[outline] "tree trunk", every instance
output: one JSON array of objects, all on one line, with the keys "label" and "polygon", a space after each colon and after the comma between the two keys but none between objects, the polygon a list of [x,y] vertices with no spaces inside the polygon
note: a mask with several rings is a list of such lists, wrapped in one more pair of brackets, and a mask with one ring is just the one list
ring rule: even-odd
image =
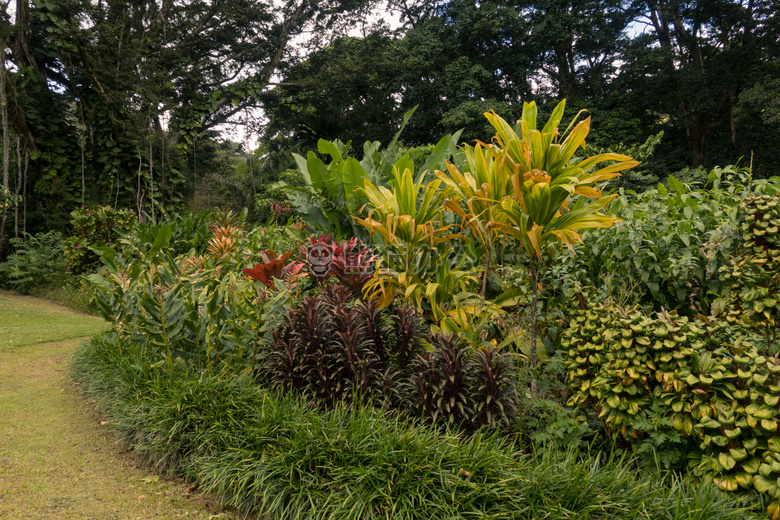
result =
[{"label": "tree trunk", "polygon": [[[5,48],[5,39],[0,40],[0,65],[2,65],[2,69],[0,69],[0,112],[2,121],[3,157],[3,161],[2,170],[3,174],[2,181],[2,189],[8,189],[9,179],[9,150],[10,144],[8,122],[6,87]],[[0,218],[0,255],[2,255],[4,240],[4,233],[7,213],[5,210],[5,200],[3,200],[2,215]],[[5,199],[5,194],[2,198]]]},{"label": "tree trunk", "polygon": [[136,202],[137,215],[139,222],[143,222],[145,220],[143,214],[143,210],[144,206],[143,202],[142,181],[142,158],[141,153],[139,148],[138,150],[139,166],[138,165],[137,179]]},{"label": "tree trunk", "polygon": [[150,190],[151,211],[152,223],[155,224],[156,222],[155,211],[154,188],[153,165],[153,135],[151,127],[151,120],[150,122],[150,129],[149,152],[149,164],[150,186]]},{"label": "tree trunk", "polygon": [[537,339],[538,335],[537,322],[538,283],[538,271],[535,259],[531,256],[530,264],[532,280],[532,290],[531,313],[530,322],[531,320],[531,345],[530,356],[531,378],[531,395],[535,397],[537,394],[536,370],[538,361],[537,358]]},{"label": "tree trunk", "polygon": [[23,206],[23,234],[27,234],[26,227],[26,217],[27,199],[26,195],[27,191],[27,174],[29,162],[29,151],[25,148],[25,158],[23,178],[23,190],[22,194]]},{"label": "tree trunk", "polygon": [[81,181],[82,187],[81,200],[81,204],[82,210],[85,206],[85,144],[85,140],[80,140],[81,150]]},{"label": "tree trunk", "polygon": [[22,140],[17,136],[17,177],[15,185],[14,202],[14,235],[18,240],[19,208],[19,197],[22,181],[22,162],[20,145]]}]

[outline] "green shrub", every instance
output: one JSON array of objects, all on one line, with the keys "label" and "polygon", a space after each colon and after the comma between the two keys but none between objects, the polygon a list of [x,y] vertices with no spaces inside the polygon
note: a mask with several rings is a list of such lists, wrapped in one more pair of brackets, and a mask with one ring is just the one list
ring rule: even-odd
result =
[{"label": "green shrub", "polygon": [[101,274],[90,275],[90,279],[97,288],[96,304],[102,317],[116,328],[119,335],[134,342],[150,346],[158,352],[158,361],[172,370],[175,359],[180,358],[191,364],[203,367],[228,361],[239,369],[251,370],[256,363],[262,322],[259,295],[253,284],[236,271],[226,269],[218,262],[214,265],[198,259],[175,260],[170,258],[162,265],[139,262],[119,268],[121,256],[109,261],[110,268]]},{"label": "green shrub", "polygon": [[579,458],[571,452],[550,451],[538,456],[523,455],[511,444],[495,436],[477,435],[466,437],[439,431],[357,405],[322,411],[292,397],[280,397],[260,391],[248,378],[198,371],[178,362],[172,371],[151,367],[158,354],[143,347],[121,344],[116,334],[94,338],[77,352],[73,364],[74,375],[84,390],[96,399],[127,445],[159,468],[198,480],[203,490],[214,493],[222,504],[238,507],[244,513],[270,519],[480,518],[619,519],[661,518],[679,520],[716,520],[756,518],[748,507],[719,493],[713,485],[696,485],[661,472],[641,477],[629,457],[594,454]]},{"label": "green shrub", "polygon": [[[750,179],[744,171],[728,167],[711,171],[709,189],[696,188],[682,183],[670,175],[667,187],[663,186],[637,194],[622,191],[609,209],[624,220],[607,229],[587,232],[585,244],[579,246],[575,256],[564,253],[568,267],[559,274],[564,278],[573,274],[579,283],[600,289],[604,296],[615,296],[628,281],[640,298],[639,302],[656,310],[666,309],[693,316],[699,313],[708,314],[712,301],[727,291],[717,273],[720,267],[727,264],[737,246],[736,233],[740,200],[750,192]],[[558,284],[568,283],[562,279]]]},{"label": "green shrub", "polygon": [[[256,222],[260,224],[271,225],[280,225],[292,218],[298,220],[301,216],[292,206],[285,190],[275,184],[263,184],[258,186],[254,201],[254,213]],[[299,186],[302,182],[299,171],[294,169],[281,172],[279,176],[285,186]]]},{"label": "green shrub", "polygon": [[[561,446],[584,450],[589,447],[599,446],[599,434],[603,432],[601,426],[596,420],[596,414],[591,410],[584,411],[577,408],[566,406],[568,388],[564,382],[566,370],[563,356],[559,353],[541,365],[537,380],[537,395],[533,395],[529,392],[520,392],[520,411],[511,427],[510,432],[517,434],[535,450],[539,452]],[[530,375],[527,370],[521,370],[519,388],[527,388],[530,384]],[[601,447],[608,448],[610,444],[602,443]]]},{"label": "green shrub", "polygon": [[73,228],[73,234],[65,240],[66,265],[69,271],[75,274],[82,274],[93,270],[100,265],[100,257],[91,248],[105,246],[114,247],[122,234],[133,230],[137,221],[133,210],[98,206],[92,209],[77,209],[71,212],[71,224]]},{"label": "green shrub", "polygon": [[740,227],[741,239],[737,254],[730,264],[721,268],[721,275],[725,282],[731,284],[731,292],[726,299],[733,320],[740,320],[760,331],[765,338],[764,347],[774,352],[780,350],[778,327],[780,323],[780,195],[751,194],[743,200],[740,206]]},{"label": "green shrub", "polygon": [[70,276],[63,287],[64,292],[66,296],[64,303],[78,311],[97,315],[99,310],[95,301],[97,291],[94,285],[85,277],[74,277]]},{"label": "green shrub", "polygon": [[665,313],[654,315],[595,304],[591,309],[577,313],[561,344],[567,348],[568,379],[572,393],[569,404],[596,409],[608,432],[638,447],[648,443],[671,462],[670,455],[686,456],[694,475],[714,480],[723,490],[753,489],[770,497],[769,513],[773,516],[780,511],[780,422],[780,356],[765,354],[750,342],[745,330],[717,318],[693,321]]},{"label": "green shrub", "polygon": [[186,254],[200,255],[205,253],[208,242],[212,235],[209,224],[215,213],[208,211],[203,211],[198,213],[185,212],[168,215],[154,223],[148,221],[138,223],[138,225],[122,234],[120,249],[126,256],[141,257],[150,249],[163,226],[170,226],[171,234],[167,251],[174,256]]},{"label": "green shrub", "polygon": [[[350,142],[319,140],[317,152],[330,160],[327,164],[312,150],[305,157],[293,153],[303,185],[292,185],[281,181],[277,186],[284,189],[293,207],[307,223],[317,230],[330,234],[339,239],[354,237],[368,239],[368,232],[358,224],[353,217],[366,216],[363,207],[368,200],[360,189],[367,181],[377,186],[386,187],[392,183],[392,173],[395,168],[400,174],[406,169],[423,173],[428,172],[432,178],[434,170],[445,168],[445,161],[450,160],[457,151],[457,145],[460,132],[444,136],[435,146],[405,149],[398,144],[399,131],[386,150],[380,152],[381,144],[377,142],[365,142],[362,149],[362,158],[359,162],[355,155],[350,153]],[[402,129],[411,115],[413,110],[405,115]]]},{"label": "green shrub", "polygon": [[47,286],[60,285],[65,282],[66,276],[63,259],[64,248],[61,233],[54,231],[39,233],[34,236],[27,234],[24,238],[16,239],[10,239],[9,243],[17,250],[6,258],[6,262],[0,263],[0,286],[12,288],[24,294],[30,294],[35,288]]}]

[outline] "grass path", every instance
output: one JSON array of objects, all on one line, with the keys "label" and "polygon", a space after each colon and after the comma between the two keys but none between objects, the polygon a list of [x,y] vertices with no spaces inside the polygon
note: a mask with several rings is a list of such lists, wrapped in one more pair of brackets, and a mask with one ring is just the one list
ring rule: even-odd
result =
[{"label": "grass path", "polygon": [[129,519],[190,519],[235,518],[228,513],[212,511],[207,501],[178,482],[162,479],[139,464],[132,455],[121,453],[108,424],[79,393],[69,375],[69,365],[74,349],[84,338],[100,331],[104,326],[101,319],[77,314],[61,306],[42,300],[0,292],[0,519],[92,519],[96,520]]}]

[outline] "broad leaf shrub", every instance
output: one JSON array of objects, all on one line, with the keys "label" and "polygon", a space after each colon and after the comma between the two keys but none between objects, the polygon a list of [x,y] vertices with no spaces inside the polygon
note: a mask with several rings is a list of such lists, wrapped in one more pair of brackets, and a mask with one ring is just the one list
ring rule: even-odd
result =
[{"label": "broad leaf shrub", "polygon": [[[199,367],[230,364],[237,370],[252,371],[261,355],[260,340],[266,333],[266,321],[270,326],[274,319],[264,320],[263,311],[278,316],[278,307],[288,300],[289,294],[281,286],[277,292],[273,279],[278,278],[291,283],[300,277],[302,266],[294,262],[287,262],[290,252],[278,258],[272,250],[260,250],[257,245],[284,244],[296,247],[301,241],[298,228],[275,228],[273,233],[265,234],[246,230],[245,215],[222,210],[209,216],[210,235],[203,246],[204,254],[196,254],[199,249],[191,248],[187,255],[170,256],[170,244],[175,234],[169,223],[154,227],[155,233],[150,245],[124,239],[123,244],[134,246],[127,249],[104,248],[103,259],[107,267],[89,278],[97,288],[96,303],[102,316],[113,325],[120,336],[135,343],[151,345],[159,354],[158,362],[171,368],[177,358]],[[261,280],[270,291],[257,286],[240,269],[259,260],[263,261],[246,270],[256,279]]]},{"label": "broad leaf shrub", "polygon": [[67,257],[66,265],[69,271],[75,274],[81,274],[93,271],[102,264],[100,258],[91,248],[96,247],[115,247],[123,234],[132,231],[137,223],[137,217],[133,211],[128,209],[116,209],[109,207],[98,206],[97,208],[87,209],[77,209],[71,212],[71,225],[73,229],[73,234],[64,240],[65,253]]},{"label": "broad leaf shrub", "polygon": [[210,211],[204,211],[197,213],[186,212],[167,214],[155,222],[146,221],[138,223],[136,227],[122,234],[119,248],[126,257],[141,258],[153,243],[163,227],[167,225],[171,227],[171,235],[167,251],[174,256],[183,255],[201,255],[205,253],[207,244],[213,235],[209,225],[212,220],[214,213]]},{"label": "broad leaf shrub", "polygon": [[721,493],[712,484],[695,485],[663,471],[644,476],[636,471],[629,456],[574,455],[570,452],[549,451],[537,456],[521,454],[516,446],[496,436],[480,434],[465,436],[438,430],[358,405],[323,410],[293,397],[264,392],[247,376],[238,377],[218,371],[201,371],[178,360],[172,371],[154,366],[159,353],[142,345],[130,346],[113,333],[94,338],[78,350],[71,368],[82,389],[97,400],[101,409],[119,432],[122,442],[158,469],[193,479],[223,505],[236,507],[244,514],[270,519],[476,518],[623,519],[660,518],[676,520],[709,520],[756,519],[753,509]]},{"label": "broad leaf shrub", "polygon": [[[640,305],[654,311],[669,310],[691,317],[710,314],[712,306],[741,309],[739,290],[753,287],[749,277],[731,276],[737,263],[741,264],[735,272],[754,271],[757,265],[745,260],[751,255],[743,244],[748,244],[741,227],[753,219],[741,205],[741,201],[755,196],[774,197],[780,190],[780,178],[752,180],[747,170],[730,167],[712,169],[706,189],[689,186],[670,178],[668,187],[660,185],[637,196],[624,191],[612,202],[611,211],[624,220],[609,228],[589,231],[584,235],[585,243],[575,247],[576,253],[547,251],[554,259],[539,280],[542,286],[540,330],[547,352],[552,355],[559,346],[561,323],[566,321],[572,299],[579,299],[578,306],[587,304],[588,299],[615,301],[622,306]],[[526,269],[506,266],[501,269],[504,290],[521,292],[520,305],[529,305],[530,293]],[[757,298],[765,289],[745,292],[744,296]],[[739,311],[733,319],[741,321],[751,314]],[[584,288],[593,291],[586,297],[580,297]],[[528,261],[518,258],[519,266]],[[766,269],[770,279],[773,270]]]},{"label": "broad leaf shrub", "polygon": [[619,293],[630,286],[632,301],[659,311],[666,308],[692,317],[698,314],[708,314],[714,301],[728,293],[733,280],[724,279],[720,270],[730,265],[744,239],[740,226],[751,219],[741,201],[757,196],[775,196],[780,190],[780,178],[753,180],[746,169],[728,166],[711,170],[707,184],[699,187],[685,184],[670,176],[667,184],[638,194],[621,189],[609,210],[623,221],[609,228],[589,231],[584,235],[585,243],[576,247],[576,254],[562,253],[553,264],[566,265],[555,273],[547,272],[546,284],[561,297],[556,304],[564,307],[569,303],[566,288],[579,284],[599,290],[599,298],[620,299]]},{"label": "broad leaf shrub", "polygon": [[[365,142],[362,148],[362,158],[360,162],[350,151],[351,142],[344,143],[338,140],[331,142],[320,138],[316,151],[330,161],[326,163],[310,150],[305,157],[293,153],[303,184],[298,186],[282,182],[275,185],[285,190],[293,207],[312,227],[340,239],[353,237],[366,238],[366,231],[352,218],[365,216],[362,208],[368,200],[361,189],[367,183],[380,188],[385,188],[393,182],[393,170],[403,173],[407,169],[425,174],[444,168],[445,161],[450,160],[456,152],[460,132],[444,136],[435,146],[404,149],[398,143],[399,131],[386,149],[380,152],[380,142]],[[405,115],[402,130],[414,109]]]},{"label": "broad leaf shrub", "polygon": [[731,325],[721,317],[693,320],[663,312],[651,317],[642,311],[630,311],[606,305],[593,305],[588,310],[576,312],[563,338],[571,394],[569,405],[595,409],[609,434],[640,449],[649,446],[657,448],[667,464],[674,462],[668,458],[675,454],[686,457],[694,475],[713,480],[722,490],[754,489],[769,496],[768,514],[773,518],[780,516],[780,409],[780,356],[750,342],[757,338],[741,327]]},{"label": "broad leaf shrub", "polygon": [[780,317],[780,195],[771,196],[764,194],[751,194],[743,200],[740,206],[741,219],[739,228],[741,241],[737,254],[730,264],[720,269],[722,279],[731,285],[731,292],[726,299],[732,321],[741,320],[758,329],[765,338],[766,348],[775,351],[780,350],[778,339],[778,328]]}]

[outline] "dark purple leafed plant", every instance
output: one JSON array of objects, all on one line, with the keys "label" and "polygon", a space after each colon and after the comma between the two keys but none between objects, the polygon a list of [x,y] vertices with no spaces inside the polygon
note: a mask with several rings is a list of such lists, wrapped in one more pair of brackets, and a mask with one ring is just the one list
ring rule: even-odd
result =
[{"label": "dark purple leafed plant", "polygon": [[501,424],[509,425],[511,419],[517,411],[518,403],[518,396],[515,383],[518,377],[508,354],[502,354],[496,349],[491,347],[486,349],[477,349],[471,357],[468,373],[469,385],[473,390],[473,412],[472,423],[479,425],[485,425],[493,428]]}]

